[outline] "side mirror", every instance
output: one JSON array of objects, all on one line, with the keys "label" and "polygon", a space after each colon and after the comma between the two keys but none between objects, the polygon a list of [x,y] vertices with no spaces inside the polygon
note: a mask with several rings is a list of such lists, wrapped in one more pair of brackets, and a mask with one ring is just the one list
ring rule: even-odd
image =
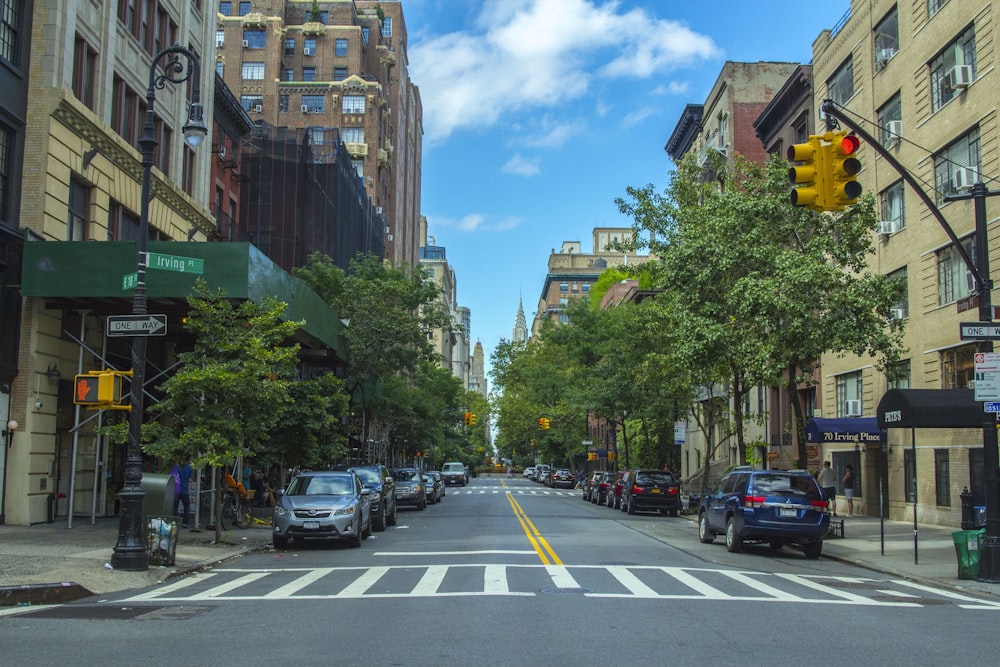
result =
[{"label": "side mirror", "polygon": [[367,496],[371,494],[371,489],[366,487],[363,487],[361,491],[361,496]]}]

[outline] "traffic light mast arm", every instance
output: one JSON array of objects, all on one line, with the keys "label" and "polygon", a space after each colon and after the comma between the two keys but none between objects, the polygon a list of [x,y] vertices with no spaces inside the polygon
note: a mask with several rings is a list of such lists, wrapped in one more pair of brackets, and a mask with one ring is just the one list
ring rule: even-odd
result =
[{"label": "traffic light mast arm", "polygon": [[828,99],[821,104],[821,109],[828,119],[831,117],[837,119],[859,136],[894,168],[908,185],[912,188],[942,227],[954,245],[956,250],[962,258],[969,271],[973,275],[977,289],[977,294],[981,294],[985,290],[992,290],[992,281],[982,275],[964,247],[933,201],[924,191],[912,176],[875,138],[870,135],[857,123],[850,119],[832,100]]}]

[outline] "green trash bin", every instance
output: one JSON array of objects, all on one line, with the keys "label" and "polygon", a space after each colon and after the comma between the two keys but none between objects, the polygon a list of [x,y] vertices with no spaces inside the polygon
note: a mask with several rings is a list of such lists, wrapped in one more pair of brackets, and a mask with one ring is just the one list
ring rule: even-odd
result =
[{"label": "green trash bin", "polygon": [[963,579],[975,579],[979,573],[980,547],[986,529],[967,531],[956,531],[952,533],[958,561],[958,578]]},{"label": "green trash bin", "polygon": [[146,524],[147,553],[149,565],[162,566],[172,566],[175,562],[177,541],[181,522],[180,516],[160,516],[146,515]]}]

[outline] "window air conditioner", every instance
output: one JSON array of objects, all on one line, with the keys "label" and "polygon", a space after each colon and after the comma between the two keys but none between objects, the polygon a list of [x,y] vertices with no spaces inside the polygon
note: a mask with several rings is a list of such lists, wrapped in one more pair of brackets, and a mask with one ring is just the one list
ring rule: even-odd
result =
[{"label": "window air conditioner", "polygon": [[905,318],[905,311],[901,308],[894,308],[890,310],[891,316],[895,319],[900,320]]},{"label": "window air conditioner", "polygon": [[897,220],[885,220],[879,222],[878,229],[878,234],[881,236],[887,236],[895,233],[898,231],[897,226]]},{"label": "window air conditioner", "polygon": [[966,271],[965,276],[966,278],[967,290],[970,295],[976,293],[975,278],[971,272]]},{"label": "window air conditioner", "polygon": [[219,157],[225,157],[226,155],[227,149],[225,145],[219,145],[217,153]]},{"label": "window air conditioner", "polygon": [[883,66],[895,55],[896,51],[894,48],[890,47],[888,48],[880,49],[877,54],[876,58],[878,63]]},{"label": "window air conditioner", "polygon": [[955,190],[961,191],[970,190],[973,186],[976,180],[976,174],[975,170],[968,168],[957,168],[953,175],[953,182]]},{"label": "window air conditioner", "polygon": [[304,113],[308,113],[309,111],[309,107],[306,105],[301,105],[301,112]]},{"label": "window air conditioner", "polygon": [[242,40],[242,47],[244,48],[248,48],[249,46],[249,41],[247,40]]},{"label": "window air conditioner", "polygon": [[255,105],[255,111],[256,113],[260,113],[264,110],[263,109],[262,105],[258,104],[259,105]]},{"label": "window air conditioner", "polygon": [[312,49],[308,47],[304,47],[303,52],[305,56],[313,56]]},{"label": "window air conditioner", "polygon": [[862,402],[859,398],[854,400],[847,400],[845,407],[845,415],[848,417],[860,417],[862,413]]},{"label": "window air conditioner", "polygon": [[224,47],[224,37],[221,37],[217,36],[216,41],[216,48],[220,48]]},{"label": "window air conditioner", "polygon": [[[378,215],[382,215],[383,213],[383,208],[381,207],[376,207],[376,214]],[[389,229],[385,230],[388,231],[388,230]]]},{"label": "window air conditioner", "polygon": [[387,241],[391,242],[394,238],[392,234],[390,234],[386,236]]},{"label": "window air conditioner", "polygon": [[953,89],[963,89],[968,87],[972,82],[972,67],[969,65],[957,65],[950,70],[946,76],[947,84]]},{"label": "window air conditioner", "polygon": [[894,120],[888,122],[885,129],[887,134],[886,145],[890,146],[898,144],[900,141],[902,130],[902,120]]},{"label": "window air conditioner", "polygon": [[385,226],[384,229],[384,233],[388,235],[390,231],[390,227],[389,226]]}]

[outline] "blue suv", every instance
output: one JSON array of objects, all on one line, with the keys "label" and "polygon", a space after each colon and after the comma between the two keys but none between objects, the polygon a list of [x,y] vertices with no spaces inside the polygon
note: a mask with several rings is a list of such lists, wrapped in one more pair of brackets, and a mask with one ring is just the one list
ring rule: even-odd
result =
[{"label": "blue suv", "polygon": [[699,539],[704,543],[712,543],[716,534],[724,534],[727,548],[730,552],[741,552],[744,542],[763,542],[778,550],[788,543],[800,546],[806,558],[815,559],[822,553],[822,542],[828,531],[830,519],[822,492],[816,480],[807,470],[757,470],[749,466],[736,467],[726,474],[712,492],[703,497],[699,511]]}]

